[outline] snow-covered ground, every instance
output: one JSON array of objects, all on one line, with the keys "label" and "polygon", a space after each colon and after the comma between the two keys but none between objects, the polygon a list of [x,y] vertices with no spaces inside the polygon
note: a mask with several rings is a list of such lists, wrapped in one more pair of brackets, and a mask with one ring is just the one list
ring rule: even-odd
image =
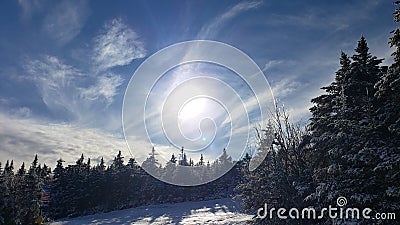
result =
[{"label": "snow-covered ground", "polygon": [[246,224],[246,221],[250,220],[253,216],[240,213],[240,205],[230,199],[219,199],[215,200],[196,202],[188,202],[172,204],[166,204],[146,206],[111,212],[98,214],[76,218],[61,220],[50,224],[53,225],[77,225],[96,224],[100,225],[107,224],[138,224],[145,225],[150,224],[154,225],[175,224],[195,225],[200,224]]}]

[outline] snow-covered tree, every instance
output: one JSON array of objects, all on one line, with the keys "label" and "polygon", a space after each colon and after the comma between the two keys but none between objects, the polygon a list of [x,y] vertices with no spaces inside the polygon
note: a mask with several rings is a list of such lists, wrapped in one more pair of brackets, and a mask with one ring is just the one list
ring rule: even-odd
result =
[{"label": "snow-covered tree", "polygon": [[380,67],[381,60],[371,55],[365,38],[361,37],[355,50],[351,63],[343,53],[341,57],[341,67],[336,74],[335,80],[326,90],[326,94],[313,99],[314,107],[310,110],[313,114],[310,125],[311,137],[311,146],[315,153],[314,161],[316,162],[314,180],[317,184],[315,191],[306,199],[313,200],[317,207],[326,207],[326,205],[334,205],[337,198],[342,195],[348,199],[348,205],[353,207],[374,206],[376,210],[380,210],[380,202],[382,202],[382,195],[385,191],[382,171],[378,170],[381,158],[387,156],[385,139],[376,125],[376,111],[381,107],[375,97],[378,93],[375,85],[386,71],[386,67]]},{"label": "snow-covered tree", "polygon": [[[394,59],[393,63],[375,86],[377,90],[375,94],[376,100],[376,113],[374,125],[379,135],[380,141],[384,143],[376,146],[372,149],[379,155],[378,162],[379,162],[373,170],[378,174],[380,189],[378,196],[380,200],[377,204],[380,209],[386,211],[400,211],[400,124],[400,30],[398,28],[392,31],[393,36],[389,40],[390,47],[395,48],[393,53]],[[394,22],[400,22],[400,8],[396,8],[394,15]],[[396,1],[395,5],[400,5],[400,1]]]},{"label": "snow-covered tree", "polygon": [[[242,163],[242,170],[244,174],[244,178],[237,188],[245,211],[251,213],[256,213],[258,209],[262,207],[266,204],[270,207],[278,208],[283,207],[287,208],[303,206],[303,198],[309,193],[311,179],[310,164],[307,160],[309,149],[303,146],[303,139],[306,135],[304,129],[290,122],[289,117],[285,110],[276,108],[274,117],[264,129],[257,129],[257,134],[258,145],[256,154],[252,160],[248,159]],[[268,219],[262,220],[256,218],[253,222],[256,224],[287,224],[292,222],[296,223],[300,221],[283,221],[276,218],[273,220]],[[251,171],[249,169],[254,162],[258,167]]]},{"label": "snow-covered tree", "polygon": [[142,166],[146,171],[150,171],[153,174],[159,174],[159,165],[160,165],[156,157],[157,154],[154,147],[153,147],[149,156],[144,162],[143,160]]}]

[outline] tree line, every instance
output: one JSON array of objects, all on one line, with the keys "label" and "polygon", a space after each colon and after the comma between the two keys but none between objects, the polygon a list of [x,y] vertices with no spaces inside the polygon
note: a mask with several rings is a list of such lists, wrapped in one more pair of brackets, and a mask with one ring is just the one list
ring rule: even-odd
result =
[{"label": "tree line", "polygon": [[[7,161],[4,169],[0,166],[0,224],[41,224],[49,220],[67,217],[73,217],[158,203],[171,203],[187,201],[196,201],[230,197],[234,196],[234,189],[241,180],[240,167],[244,162],[234,162],[224,149],[220,157],[211,163],[205,161],[202,155],[197,163],[187,158],[183,148],[178,159],[173,155],[168,163],[163,167],[158,163],[155,154],[155,149],[153,148],[147,159],[140,166],[132,157],[125,162],[120,150],[111,165],[107,165],[102,158],[97,165],[92,165],[90,158],[85,159],[83,153],[74,165],[63,166],[64,161],[59,159],[53,171],[47,166],[39,164],[37,155],[27,171],[24,164],[14,173],[13,161]],[[181,176],[196,176],[200,179],[205,176],[215,173],[226,166],[233,167],[229,172],[215,181],[205,184],[191,187],[177,186],[165,183],[149,175],[143,168],[149,169],[154,168],[159,175],[171,176],[177,179]],[[182,174],[180,168],[185,167],[193,172],[189,174]]]}]

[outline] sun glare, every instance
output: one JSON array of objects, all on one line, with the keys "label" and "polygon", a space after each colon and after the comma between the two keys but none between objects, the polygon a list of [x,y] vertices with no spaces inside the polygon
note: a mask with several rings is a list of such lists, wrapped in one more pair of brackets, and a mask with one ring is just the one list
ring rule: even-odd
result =
[{"label": "sun glare", "polygon": [[188,100],[180,109],[178,114],[178,118],[181,120],[185,121],[188,120],[193,119],[205,112],[207,104],[208,99],[200,98],[195,98]]}]

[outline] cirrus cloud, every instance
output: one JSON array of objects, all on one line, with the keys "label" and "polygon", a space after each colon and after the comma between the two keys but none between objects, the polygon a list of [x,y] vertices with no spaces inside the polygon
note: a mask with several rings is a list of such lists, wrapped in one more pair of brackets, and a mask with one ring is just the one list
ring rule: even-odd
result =
[{"label": "cirrus cloud", "polygon": [[120,149],[126,156],[128,153],[125,142],[122,138],[97,129],[83,128],[72,124],[52,123],[46,122],[31,118],[24,118],[13,116],[0,112],[0,147],[1,145],[0,157],[1,161],[8,159],[16,159],[17,163],[26,162],[30,162],[33,158],[34,153],[38,154],[41,159],[40,161],[54,167],[56,161],[60,158],[64,159],[68,163],[72,163],[83,153],[85,156],[93,158],[95,162],[99,158],[104,156],[106,161],[112,160],[112,156],[116,154]]},{"label": "cirrus cloud", "polygon": [[94,47],[92,58],[97,68],[101,71],[103,71],[116,66],[122,66],[127,65],[135,59],[141,58],[145,57],[146,53],[143,42],[139,38],[137,34],[134,30],[130,28],[120,19],[113,19],[113,20],[105,24],[103,31],[94,39],[95,46]]},{"label": "cirrus cloud", "polygon": [[25,69],[28,73],[27,79],[32,80],[37,87],[40,95],[43,101],[49,110],[55,114],[67,117],[69,121],[81,122],[86,124],[92,122],[93,118],[92,113],[106,109],[113,101],[119,90],[118,87],[123,83],[123,79],[118,75],[110,73],[104,73],[93,76],[85,72],[65,63],[57,57],[45,55],[36,59],[26,61]]}]

